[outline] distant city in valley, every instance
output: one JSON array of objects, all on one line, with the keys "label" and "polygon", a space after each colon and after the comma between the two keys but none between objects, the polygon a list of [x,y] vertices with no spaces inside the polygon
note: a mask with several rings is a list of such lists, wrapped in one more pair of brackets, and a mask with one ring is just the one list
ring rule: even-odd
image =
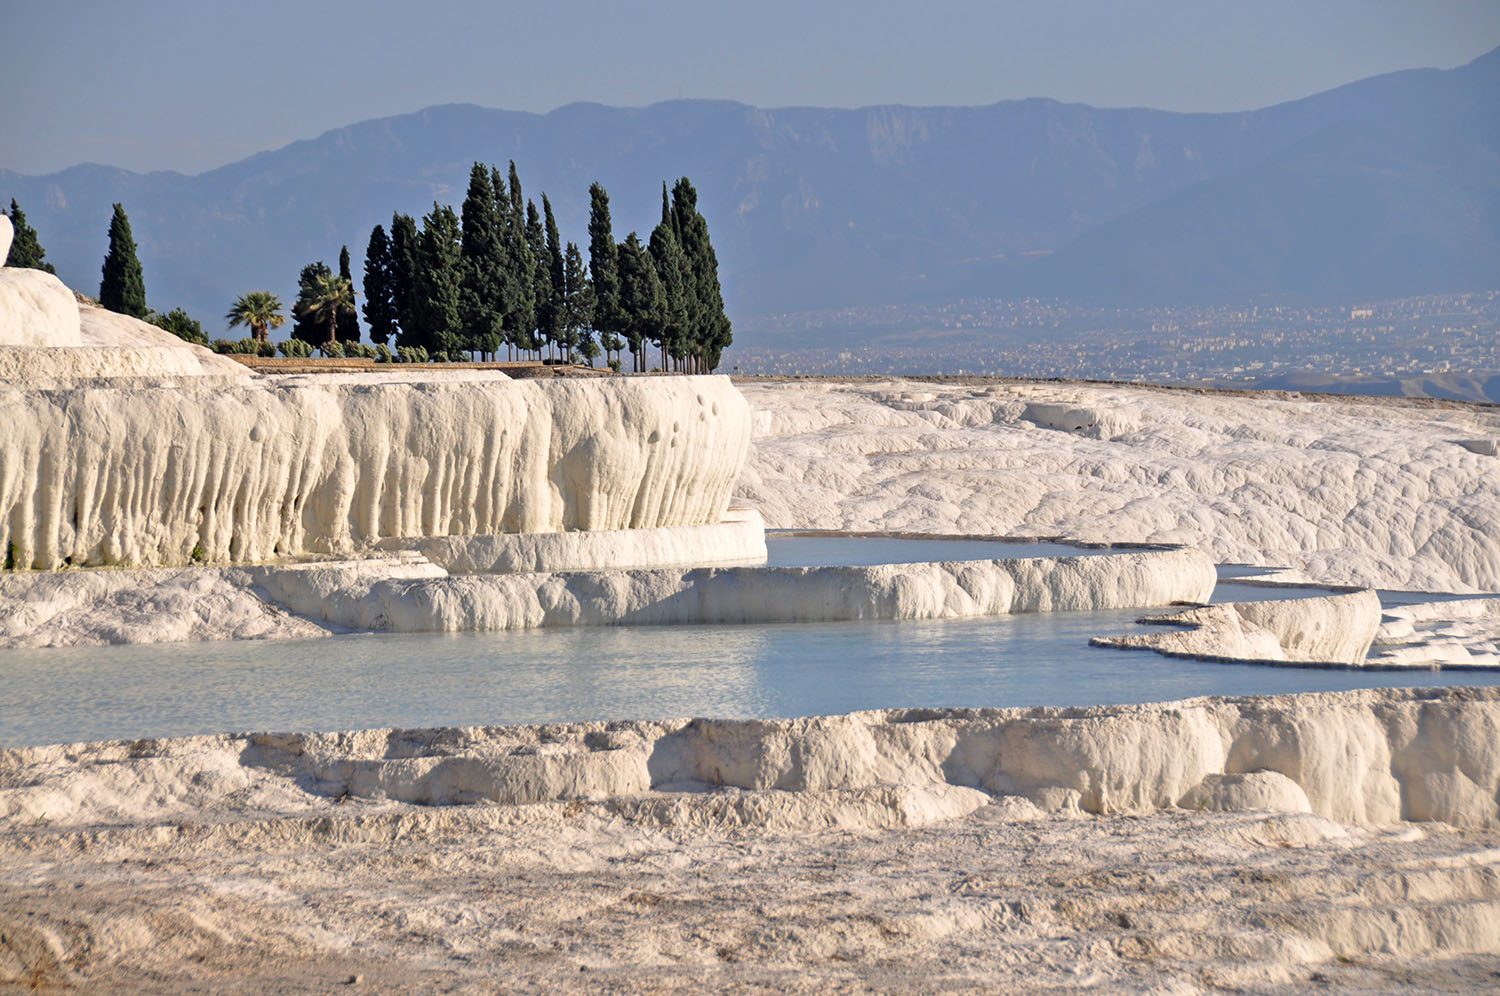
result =
[{"label": "distant city in valley", "polygon": [[1260,305],[1127,308],[1079,305],[1040,299],[977,299],[924,306],[909,305],[785,313],[743,319],[732,365],[742,373],[819,375],[909,373],[997,375],[1425,395],[1500,402],[1500,290],[1481,293],[1424,296],[1326,307]]}]

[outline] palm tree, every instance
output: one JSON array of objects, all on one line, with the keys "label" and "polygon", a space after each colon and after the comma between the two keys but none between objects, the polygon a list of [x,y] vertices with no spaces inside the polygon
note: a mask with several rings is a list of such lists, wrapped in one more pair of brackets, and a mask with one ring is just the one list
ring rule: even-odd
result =
[{"label": "palm tree", "polygon": [[262,342],[269,341],[269,329],[278,328],[284,324],[285,318],[281,313],[283,305],[278,296],[270,291],[258,290],[246,293],[239,298],[226,315],[230,329],[243,325],[251,330],[253,338]]},{"label": "palm tree", "polygon": [[350,278],[330,273],[320,273],[314,277],[310,289],[311,293],[305,304],[304,314],[327,322],[329,331],[327,341],[322,348],[326,354],[329,347],[335,342],[339,316],[343,311],[354,308],[354,291]]}]

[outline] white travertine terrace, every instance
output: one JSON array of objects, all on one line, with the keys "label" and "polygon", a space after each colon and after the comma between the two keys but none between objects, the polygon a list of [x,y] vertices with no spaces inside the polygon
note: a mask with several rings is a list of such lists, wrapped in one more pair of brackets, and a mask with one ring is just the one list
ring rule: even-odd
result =
[{"label": "white travertine terrace", "polygon": [[253,794],[311,801],[349,796],[439,805],[487,800],[507,804],[606,799],[730,788],[757,793],[824,793],[902,787],[931,802],[931,813],[907,811],[908,822],[951,819],[1001,796],[1019,797],[1047,811],[1139,816],[1170,808],[1305,810],[1347,824],[1380,825],[1419,819],[1472,828],[1500,826],[1500,689],[1394,689],[1243,698],[1206,698],[1133,706],[968,710],[910,709],[786,720],[685,720],[449,730],[370,730],[356,733],[231,735],[0,750],[0,825],[168,821],[185,812],[222,810]]},{"label": "white travertine terrace", "polygon": [[1355,667],[1366,666],[1369,649],[1381,624],[1382,609],[1376,592],[1368,590],[1324,596],[1208,605],[1145,620],[1161,628],[1151,632],[1093,639],[1096,645],[1148,649],[1172,656],[1253,661],[1271,663],[1321,663]]},{"label": "white travertine terrace", "polygon": [[181,382],[171,386],[92,384],[51,391],[0,383],[0,402],[13,420],[0,442],[0,541],[18,566],[46,569],[72,564],[185,564],[195,556],[211,561],[261,561],[307,553],[351,553],[389,537],[640,528],[714,523],[723,512],[749,443],[748,408],[726,377],[513,381],[500,376],[455,379],[353,376],[260,378],[240,384]]},{"label": "white travertine terrace", "polygon": [[1215,582],[1212,562],[1194,550],[1161,550],[1065,558],[817,568],[666,568],[538,573],[452,575],[416,554],[306,564],[0,573],[0,648],[316,636],[341,631],[438,632],[489,631],[588,625],[752,623],[963,618],[1014,613],[1162,606],[1207,598]]},{"label": "white travertine terrace", "polygon": [[0,751],[0,987],[96,990],[352,988],[402,991],[494,989],[497,977],[525,990],[696,991],[1205,991],[1489,991],[1500,946],[1500,855],[1495,848],[1498,702],[1495,691],[1445,690],[1208,699],[1099,709],[908,710],[782,721],[602,722],[547,726],[205,736]]},{"label": "white travertine terrace", "polygon": [[1371,664],[1383,667],[1500,669],[1500,598],[1454,599],[1388,608],[1372,647]]},{"label": "white travertine terrace", "polygon": [[880,381],[740,381],[756,417],[754,444],[735,496],[762,513],[770,527],[1008,536],[1064,536],[1080,542],[1184,544],[1202,549],[1218,562],[1287,566],[1317,581],[1372,587],[1460,592],[1500,590],[1500,468],[1492,442],[1500,438],[1500,412],[1491,407],[1381,398],[1308,398],[1069,383],[932,383],[888,378]]},{"label": "white travertine terrace", "polygon": [[0,266],[0,347],[79,347],[83,345],[79,312],[73,293],[54,276],[39,270]]},{"label": "white travertine terrace", "polygon": [[387,539],[709,526],[718,523],[749,446],[749,410],[742,396],[722,377],[513,381],[498,372],[391,371],[368,375],[254,377],[243,366],[140,321],[79,303],[61,281],[40,271],[0,268],[0,402],[10,421],[0,441],[0,545],[11,568],[52,569],[68,565],[184,565],[193,561],[246,562],[364,551]]},{"label": "white travertine terrace", "polygon": [[257,573],[256,590],[278,607],[343,628],[403,632],[497,631],[558,626],[769,623],[966,618],[1038,611],[1082,611],[1203,600],[1212,589],[1216,575],[1211,561],[1198,551],[1181,549],[1081,557],[886,565],[863,567],[670,569],[387,579],[373,573],[351,575],[336,585],[324,583],[316,570],[267,570]]},{"label": "white travertine terrace", "polygon": [[717,566],[765,563],[767,556],[764,523],[757,512],[730,508],[719,522],[701,525],[615,530],[441,536],[382,540],[375,545],[382,551],[413,551],[452,574],[614,570],[640,567]]}]

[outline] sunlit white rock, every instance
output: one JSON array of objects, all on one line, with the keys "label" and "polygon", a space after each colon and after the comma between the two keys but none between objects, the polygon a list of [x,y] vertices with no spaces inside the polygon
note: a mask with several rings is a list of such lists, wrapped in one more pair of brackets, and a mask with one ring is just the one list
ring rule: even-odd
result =
[{"label": "sunlit white rock", "polygon": [[718,523],[607,531],[583,531],[424,537],[381,540],[378,549],[413,551],[453,574],[567,571],[686,566],[715,566],[764,563],[767,558],[764,524],[758,512],[731,508]]},{"label": "sunlit white rock", "polygon": [[0,270],[0,347],[76,347],[81,345],[79,310],[73,293],[54,275],[34,269],[3,266]]},{"label": "sunlit white rock", "polygon": [[261,378],[234,384],[181,382],[170,386],[90,384],[48,392],[0,382],[0,404],[10,417],[10,430],[0,437],[0,544],[17,567],[50,568],[72,564],[184,564],[190,561],[260,561],[306,553],[351,553],[388,537],[641,528],[714,523],[722,516],[749,442],[749,414],[742,395],[723,377],[604,378],[512,381],[501,376],[430,377],[421,374]]},{"label": "sunlit white rock", "polygon": [[606,570],[454,576],[416,554],[302,564],[237,567],[0,573],[0,648],[278,636],[305,636],[352,630],[412,632],[491,631],[578,625],[761,623],[894,619],[964,618],[1012,613],[1158,606],[1206,598],[1214,583],[1213,564],[1193,550],[1164,550],[1081,557],[854,567]]},{"label": "sunlit white rock", "polygon": [[1146,620],[1159,628],[1147,633],[1095,638],[1096,645],[1150,649],[1173,656],[1217,659],[1338,664],[1357,667],[1367,665],[1367,654],[1381,624],[1381,605],[1374,591],[1302,598],[1215,604]]},{"label": "sunlit white rock", "polygon": [[[875,382],[740,382],[756,414],[754,448],[735,494],[764,515],[768,526],[1008,536],[1061,536],[1088,542],[1179,543],[1205,549],[1217,562],[1285,565],[1322,581],[1371,587],[1500,592],[1500,479],[1494,457],[1467,450],[1453,440],[1500,438],[1500,414],[1478,406],[1413,404],[1397,399],[1308,399],[1084,384],[940,384],[890,380]],[[1041,431],[1025,415],[1060,410],[1136,414],[1140,426],[1107,439],[1063,431]]]},{"label": "sunlit white rock", "polygon": [[1306,811],[1343,823],[1378,825],[1428,819],[1463,827],[1500,827],[1500,689],[1389,689],[1248,698],[1205,698],[1136,706],[963,710],[894,710],[802,719],[582,723],[554,726],[195,737],[139,742],[0,750],[0,821],[68,826],[97,821],[169,820],[186,811],[216,811],[253,790],[256,798],[364,796],[429,804],[608,799],[729,787],[749,792],[824,793],[903,787],[886,802],[909,807],[923,799],[931,811],[908,822],[948,818],[974,810],[988,796],[1020,796],[1046,812],[1076,807],[1086,813],[1140,815],[1171,808]]}]

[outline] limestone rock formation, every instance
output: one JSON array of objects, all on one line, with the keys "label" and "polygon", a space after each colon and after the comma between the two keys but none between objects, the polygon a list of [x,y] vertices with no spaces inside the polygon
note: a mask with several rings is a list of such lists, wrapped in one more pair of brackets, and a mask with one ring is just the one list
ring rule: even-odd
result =
[{"label": "limestone rock formation", "polygon": [[1076,810],[1100,815],[1145,815],[1182,804],[1193,809],[1265,809],[1311,813],[1347,824],[1379,825],[1426,819],[1471,828],[1500,827],[1500,689],[1390,689],[1242,698],[1208,698],[1132,706],[963,710],[915,709],[784,720],[673,720],[451,730],[369,730],[354,733],[227,735],[0,750],[0,826],[27,823],[74,826],[104,821],[164,822],[189,811],[212,812],[243,798],[340,799],[349,796],[427,804],[531,803],[732,789],[755,793],[859,792],[897,786],[915,790],[932,805],[927,822],[971,811],[990,797],[1019,797],[1046,811]]},{"label": "limestone rock formation", "polygon": [[741,394],[723,377],[511,381],[501,376],[445,377],[419,374],[265,378],[237,383],[89,384],[53,391],[0,383],[0,404],[12,417],[13,430],[0,437],[0,548],[9,549],[15,566],[41,569],[90,564],[171,565],[193,561],[261,561],[304,554],[349,554],[389,537],[640,528],[718,522],[749,444],[749,413]]},{"label": "limestone rock formation", "polygon": [[[1456,442],[1500,439],[1500,413],[1480,406],[1377,398],[1315,399],[1092,384],[886,381],[741,381],[756,416],[754,448],[735,495],[760,511],[771,528],[903,531],[938,534],[1064,537],[1083,542],[1173,543],[1199,547],[1219,562],[1286,566],[1322,582],[1384,588],[1500,592],[1500,475],[1488,446]],[[1040,421],[1075,431],[1041,431]]]},{"label": "limestone rock formation", "polygon": [[80,347],[83,343],[80,328],[79,309],[73,294],[57,277],[44,271],[26,268],[0,267],[0,347]]},{"label": "limestone rock formation", "polygon": [[375,545],[383,551],[413,551],[452,574],[619,570],[632,568],[722,566],[766,563],[767,553],[764,524],[758,512],[730,508],[718,522],[704,525],[543,533],[488,534],[386,539]]},{"label": "limestone rock formation", "polygon": [[[413,553],[345,561],[252,566],[0,573],[0,648],[318,635],[341,631],[456,632],[590,625],[755,623],[960,618],[1015,613],[1157,606],[1206,598],[1214,583],[1213,563],[1195,550],[1159,550],[1070,558],[817,568],[671,568],[453,575]],[[546,537],[525,536],[521,546],[527,550]]]},{"label": "limestone rock formation", "polygon": [[1193,608],[1165,616],[1142,620],[1159,628],[1154,632],[1093,639],[1095,645],[1149,649],[1171,656],[1280,663],[1313,663],[1365,667],[1368,653],[1381,625],[1381,606],[1376,592],[1366,591],[1302,598],[1217,604]]}]

